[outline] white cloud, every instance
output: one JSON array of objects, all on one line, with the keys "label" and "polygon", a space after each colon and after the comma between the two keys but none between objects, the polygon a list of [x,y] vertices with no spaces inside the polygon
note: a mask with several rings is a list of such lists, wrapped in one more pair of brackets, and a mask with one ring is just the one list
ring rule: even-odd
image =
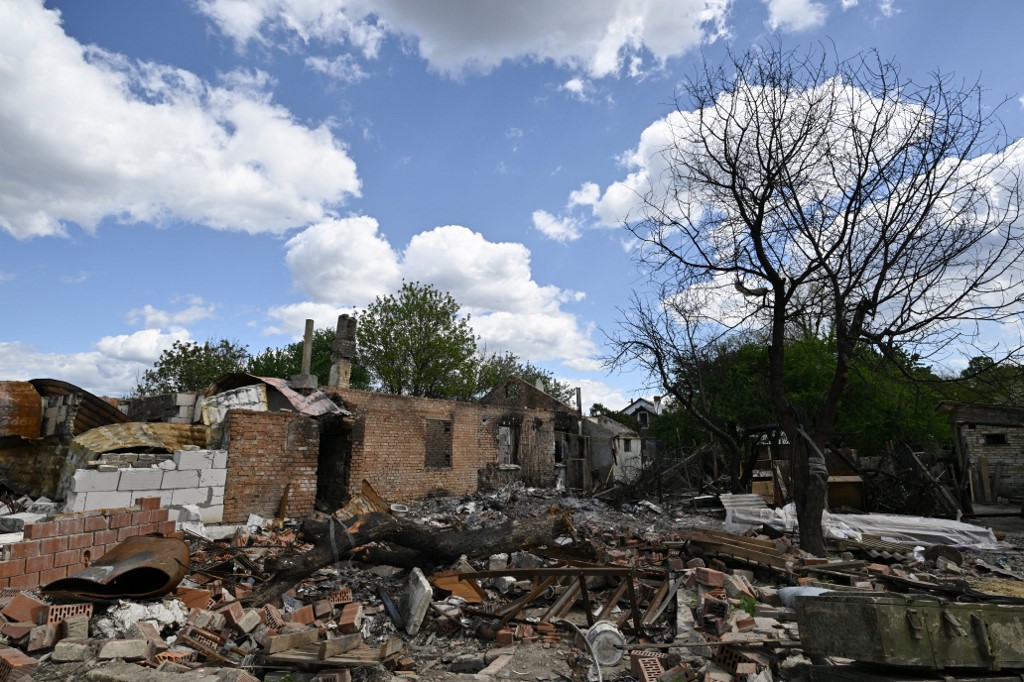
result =
[{"label": "white cloud", "polygon": [[316,329],[327,328],[336,329],[337,319],[341,314],[353,314],[358,311],[352,308],[337,307],[326,303],[302,302],[271,308],[267,314],[277,322],[261,330],[267,335],[278,334],[287,335],[295,339],[301,339],[304,333],[305,320],[312,319]]},{"label": "white cloud", "polygon": [[242,45],[252,41],[262,43],[318,40],[329,45],[351,45],[368,57],[374,56],[386,31],[410,39],[433,70],[458,77],[467,72],[486,73],[506,61],[525,59],[551,62],[599,78],[619,74],[624,68],[634,75],[641,73],[637,61],[649,56],[658,65],[727,34],[726,22],[730,0],[617,0],[597,3],[589,0],[518,0],[479,0],[470,4],[459,0],[438,0],[428,3],[399,0],[326,0],[317,4],[299,0],[200,0],[198,8],[215,22],[221,31]]},{"label": "white cloud", "polygon": [[764,0],[769,10],[768,26],[773,30],[796,32],[814,29],[822,26],[825,22],[828,12],[823,4],[809,0]]},{"label": "white cloud", "polygon": [[146,329],[127,335],[105,336],[96,343],[96,348],[105,358],[141,363],[148,366],[153,364],[164,350],[170,349],[175,341],[184,342],[190,341],[190,333],[185,329],[175,329],[165,332],[161,329]]},{"label": "white cloud", "polygon": [[625,407],[631,402],[630,398],[626,397],[620,389],[612,387],[600,381],[585,379],[560,379],[570,384],[581,388],[581,400],[584,414],[589,414],[590,406],[595,403],[599,403],[610,409],[621,409]]},{"label": "white cloud", "polygon": [[205,304],[202,298],[192,298],[190,306],[182,310],[172,312],[159,309],[147,304],[140,308],[130,310],[126,316],[130,324],[136,324],[140,323],[147,328],[188,325],[197,321],[214,317],[215,305]]},{"label": "white cloud", "polygon": [[13,273],[0,271],[0,283],[13,280],[17,276]]},{"label": "white cloud", "polygon": [[582,300],[583,293],[539,284],[532,277],[529,249],[518,243],[492,243],[478,233],[461,226],[443,226],[413,236],[400,256],[378,230],[378,222],[366,216],[325,222],[306,229],[287,243],[286,261],[297,284],[313,300],[272,308],[267,314],[276,321],[265,329],[266,333],[299,335],[305,319],[315,319],[317,326],[333,326],[338,315],[369,304],[376,297],[397,291],[402,280],[422,282],[451,293],[471,319],[471,324],[485,346],[496,351],[511,351],[532,362],[556,360],[584,363],[598,353],[591,337],[593,330],[561,306]]},{"label": "white cloud", "polygon": [[88,278],[88,274],[85,272],[79,272],[72,275],[65,275],[61,276],[60,281],[65,284],[83,284]]},{"label": "white cloud", "polygon": [[570,216],[557,217],[543,210],[535,210],[532,215],[534,228],[541,232],[547,238],[564,243],[577,240],[581,235],[577,222]]},{"label": "white cloud", "polygon": [[371,302],[376,296],[396,290],[401,281],[397,255],[383,235],[378,234],[378,224],[375,219],[363,216],[325,220],[307,228],[286,243],[286,263],[297,286],[315,302],[336,306],[359,307]]},{"label": "white cloud", "polygon": [[895,7],[895,0],[879,0],[879,11],[882,16],[886,18],[890,18],[900,13],[900,10]]},{"label": "white cloud", "polygon": [[845,11],[857,6],[859,0],[841,0],[841,8]]},{"label": "white cloud", "polygon": [[589,101],[589,92],[592,87],[590,80],[579,77],[574,77],[559,86],[560,91],[568,92],[572,96],[581,101]]},{"label": "white cloud", "polygon": [[0,342],[0,375],[6,380],[27,380],[37,378],[54,378],[66,381],[98,395],[121,397],[127,394],[148,365],[109,357],[97,351],[67,354],[40,352],[33,346],[18,342]]},{"label": "white cloud", "polygon": [[59,11],[43,9],[38,0],[10,0],[0,4],[0,149],[0,228],[19,238],[65,234],[70,221],[92,231],[104,217],[124,222],[161,221],[174,217],[220,229],[278,232],[323,218],[335,205],[361,190],[354,163],[326,125],[311,129],[297,122],[285,108],[273,104],[264,88],[270,79],[260,72],[240,72],[222,75],[223,86],[213,86],[187,71],[149,62],[137,63],[95,47],[81,45],[62,31]]},{"label": "white cloud", "polygon": [[310,69],[328,76],[337,81],[349,84],[356,84],[369,76],[350,55],[341,55],[332,59],[324,57],[307,57],[305,63]]}]

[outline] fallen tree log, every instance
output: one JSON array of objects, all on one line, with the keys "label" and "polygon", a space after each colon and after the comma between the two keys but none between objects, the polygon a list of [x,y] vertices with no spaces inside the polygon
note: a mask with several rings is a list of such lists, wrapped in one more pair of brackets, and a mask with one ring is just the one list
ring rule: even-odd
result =
[{"label": "fallen tree log", "polygon": [[451,563],[464,554],[470,557],[478,557],[525,548],[551,544],[556,537],[572,528],[567,515],[552,515],[472,530],[438,530],[383,513],[373,512],[355,516],[343,522],[333,519],[327,524],[308,523],[303,526],[303,536],[314,543],[314,548],[304,554],[268,560],[263,569],[274,576],[258,587],[246,601],[255,606],[261,606],[281,595],[318,570],[349,558],[356,549],[369,543],[385,542],[416,552],[424,558],[422,566]]}]

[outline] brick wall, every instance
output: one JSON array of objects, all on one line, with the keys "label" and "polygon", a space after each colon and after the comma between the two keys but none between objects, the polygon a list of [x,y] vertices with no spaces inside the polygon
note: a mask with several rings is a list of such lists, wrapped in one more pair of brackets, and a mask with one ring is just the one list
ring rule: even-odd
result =
[{"label": "brick wall", "polygon": [[230,410],[224,425],[226,448],[228,452],[223,519],[224,523],[243,523],[251,512],[271,519],[277,515],[286,486],[292,483],[286,515],[292,517],[302,517],[312,514],[316,492],[319,439],[318,425],[314,419],[294,413],[274,413],[244,410]]},{"label": "brick wall", "polygon": [[[437,492],[460,494],[477,490],[478,470],[498,460],[498,422],[511,411],[507,406],[436,400],[344,389],[327,389],[341,397],[347,408],[355,414],[348,490],[350,494],[357,493],[362,479],[368,480],[381,495],[392,501],[416,499]],[[519,463],[522,468],[522,480],[529,485],[548,486],[554,483],[554,413],[548,410],[520,409],[515,412],[521,419]],[[427,466],[428,428],[439,429],[436,421],[428,426],[429,419],[451,423],[451,466]],[[439,459],[435,456],[430,459],[436,464]]]},{"label": "brick wall", "polygon": [[[1000,497],[1024,497],[1024,429],[1008,425],[980,425],[962,428],[961,435],[975,469],[980,475],[979,458],[987,457],[990,480],[994,478],[999,470],[998,493]],[[986,443],[986,435],[992,440],[1001,441],[1000,436],[1005,436],[1005,443]],[[976,499],[981,500],[982,490],[975,490]]]},{"label": "brick wall", "polygon": [[0,588],[31,589],[77,573],[128,537],[153,533],[173,535],[176,523],[168,520],[169,509],[159,509],[160,498],[138,499],[138,506],[126,508],[79,512],[63,514],[52,519],[26,525],[23,540],[3,547],[0,553]]}]

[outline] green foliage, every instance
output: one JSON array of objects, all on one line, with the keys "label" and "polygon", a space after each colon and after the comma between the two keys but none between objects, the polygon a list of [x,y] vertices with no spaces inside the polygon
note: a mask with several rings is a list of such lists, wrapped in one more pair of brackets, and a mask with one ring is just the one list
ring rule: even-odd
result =
[{"label": "green foliage", "polygon": [[170,349],[163,351],[152,369],[146,371],[133,393],[138,396],[146,396],[177,392],[196,392],[204,390],[216,379],[227,373],[245,371],[249,357],[246,346],[234,341],[223,339],[218,342],[207,341],[202,344],[193,341],[185,342],[175,341]]},{"label": "green foliage", "polygon": [[[249,360],[248,371],[256,376],[275,377],[287,379],[300,373],[302,364],[303,341],[298,341],[276,349],[269,347]],[[316,376],[321,386],[326,386],[329,381],[332,361],[331,352],[336,330],[330,328],[314,329],[312,341],[310,372]],[[357,357],[353,359],[350,386],[357,389],[365,389],[369,387],[369,375]]]},{"label": "green foliage", "polygon": [[469,324],[469,316],[459,318],[460,306],[450,294],[438,290],[432,286],[405,282],[398,294],[375,298],[360,318],[357,333],[359,352],[374,386],[385,392],[404,395],[449,399],[472,395],[476,385],[476,338]]},{"label": "green foliage", "polygon": [[477,369],[477,381],[475,397],[481,397],[510,377],[518,377],[532,385],[536,385],[538,379],[543,382],[545,392],[563,403],[572,404],[575,397],[575,391],[569,384],[556,380],[552,373],[521,359],[513,353],[508,352],[504,354],[492,353],[488,355],[482,352],[476,357]]},{"label": "green foliage", "polygon": [[979,356],[971,359],[966,367],[960,374],[961,381],[957,391],[957,398],[964,401],[1019,406],[1024,405],[1024,367],[1018,364],[1007,362],[999,363],[986,356]]}]

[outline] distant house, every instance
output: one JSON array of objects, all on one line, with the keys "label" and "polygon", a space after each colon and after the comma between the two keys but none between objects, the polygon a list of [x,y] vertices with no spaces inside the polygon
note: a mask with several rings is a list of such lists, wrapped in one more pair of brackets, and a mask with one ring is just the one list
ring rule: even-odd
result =
[{"label": "distant house", "polygon": [[585,418],[582,431],[588,440],[589,450],[589,465],[593,479],[591,488],[612,482],[633,482],[638,478],[643,468],[646,442],[639,433],[606,415],[598,415]]},{"label": "distant house", "polygon": [[954,432],[954,449],[959,463],[961,502],[969,501],[988,502],[1000,497],[1024,497],[1024,407],[944,401],[938,404],[938,411],[948,416]]},{"label": "distant house", "polygon": [[642,398],[636,399],[619,412],[633,418],[642,430],[649,428],[654,419],[660,415],[661,407],[661,396],[654,396],[653,401]]}]

